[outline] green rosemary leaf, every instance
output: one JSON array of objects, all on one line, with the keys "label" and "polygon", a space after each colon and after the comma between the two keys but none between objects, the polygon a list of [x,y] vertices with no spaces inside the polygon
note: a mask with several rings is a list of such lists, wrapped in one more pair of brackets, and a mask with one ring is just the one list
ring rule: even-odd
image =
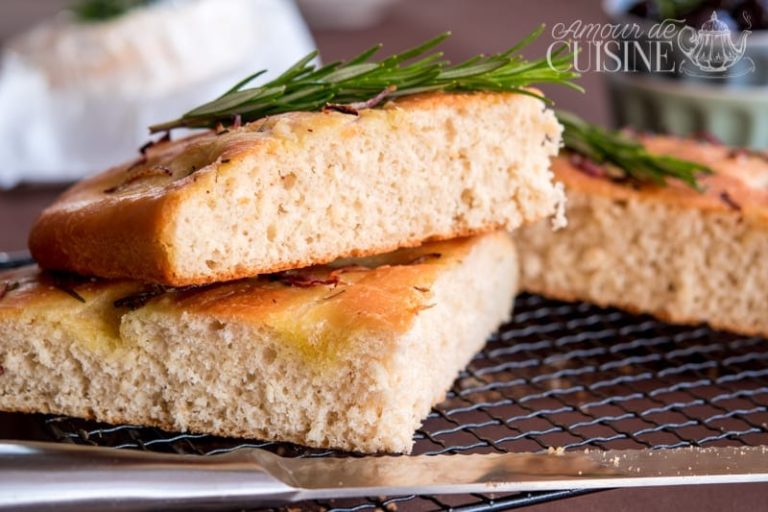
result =
[{"label": "green rosemary leaf", "polygon": [[319,54],[318,50],[314,50],[289,68],[278,77],[274,82],[277,83],[285,83],[309,70],[315,69],[310,66],[310,62],[316,58]]},{"label": "green rosemary leaf", "polygon": [[419,87],[413,87],[402,91],[396,90],[388,96],[394,98],[401,97],[411,95],[438,91],[443,89],[443,85],[427,85]]},{"label": "green rosemary leaf", "polygon": [[121,16],[133,9],[149,5],[158,0],[79,0],[71,7],[72,11],[77,19],[82,22],[91,23],[107,21]]},{"label": "green rosemary leaf", "polygon": [[230,89],[223,94],[220,98],[233,93],[240,91],[240,89],[258,77],[262,75],[268,71],[266,70],[260,70],[250,75],[242,80],[236,84]]},{"label": "green rosemary leaf", "polygon": [[701,192],[702,187],[698,180],[699,175],[712,173],[711,169],[704,165],[668,156],[650,154],[642,144],[617,131],[609,130],[591,124],[569,112],[557,111],[557,118],[564,127],[563,138],[565,148],[581,155],[598,164],[610,164],[627,179],[642,182],[649,182],[659,185],[666,185],[668,179],[676,179]]},{"label": "green rosemary leaf", "polygon": [[381,64],[388,65],[396,65],[416,57],[435,47],[451,36],[451,32],[445,32],[411,49],[399,54],[396,54],[384,60]]},{"label": "green rosemary leaf", "polygon": [[471,77],[483,74],[487,74],[500,68],[506,65],[505,61],[501,59],[489,60],[484,62],[480,62],[466,67],[447,69],[440,74],[440,78],[444,80],[456,80],[464,78]]},{"label": "green rosemary leaf", "polygon": [[342,82],[356,78],[360,78],[379,68],[378,65],[374,63],[361,63],[351,66],[346,66],[341,68],[326,76],[325,80],[331,83]]},{"label": "green rosemary leaf", "polygon": [[237,113],[239,108],[258,100],[265,101],[279,96],[285,92],[285,86],[281,86],[264,89],[249,89],[235,92],[227,95],[211,103],[207,104],[192,111],[188,115],[192,117],[200,117],[215,114],[218,116],[230,116]]},{"label": "green rosemary leaf", "polygon": [[366,50],[362,52],[357,56],[349,60],[348,63],[350,65],[354,65],[362,63],[367,61],[380,50],[384,46],[381,44],[377,44]]},{"label": "green rosemary leaf", "polygon": [[540,24],[536,29],[505,52],[503,55],[510,56],[517,53],[524,48],[530,45],[534,41],[540,37],[543,32],[545,28],[545,24]]}]

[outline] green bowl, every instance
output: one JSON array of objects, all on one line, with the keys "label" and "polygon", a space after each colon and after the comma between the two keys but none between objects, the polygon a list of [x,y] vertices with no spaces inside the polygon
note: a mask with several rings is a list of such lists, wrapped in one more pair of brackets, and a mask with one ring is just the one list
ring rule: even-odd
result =
[{"label": "green bowl", "polygon": [[[717,75],[706,76],[680,72],[680,66],[691,56],[680,49],[680,30],[668,39],[672,44],[671,57],[675,64],[675,72],[650,71],[640,66],[636,72],[604,73],[609,89],[615,124],[645,130],[684,135],[700,132],[708,132],[728,144],[759,149],[768,148],[768,30],[756,31],[748,34],[736,32],[729,34],[729,38],[745,41],[742,55],[730,71]],[[623,25],[636,25],[647,35],[654,23],[631,15],[626,11],[638,0],[603,0],[604,11],[611,23]],[[622,59],[632,65],[633,53],[628,49]]]},{"label": "green bowl", "polygon": [[726,144],[760,149],[768,148],[768,87],[729,87],[655,78],[648,74],[615,73],[607,75],[615,124],[620,127],[629,126],[638,129],[686,136],[697,132],[710,133]]}]

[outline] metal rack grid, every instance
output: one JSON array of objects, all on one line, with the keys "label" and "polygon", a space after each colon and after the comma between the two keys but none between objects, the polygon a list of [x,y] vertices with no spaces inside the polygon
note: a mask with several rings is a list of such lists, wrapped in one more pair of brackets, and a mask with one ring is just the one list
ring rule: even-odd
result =
[{"label": "metal rack grid", "polygon": [[[416,436],[415,454],[519,452],[545,450],[551,447],[621,449],[639,448],[658,449],[697,445],[768,445],[768,341],[760,338],[737,336],[700,327],[671,326],[652,319],[584,304],[552,301],[533,295],[518,297],[514,319],[499,330],[455,382],[445,401],[435,407]],[[44,419],[47,433],[59,441],[185,453],[216,454],[252,445],[290,456],[313,457],[344,454],[275,443],[246,442],[203,435],[173,434],[150,428],[100,425],[58,416]],[[527,493],[498,496],[485,495],[377,497],[361,500],[327,501],[302,504],[312,510],[358,511],[369,510],[401,511],[451,509],[469,511],[499,510],[573,496],[579,491]]]}]

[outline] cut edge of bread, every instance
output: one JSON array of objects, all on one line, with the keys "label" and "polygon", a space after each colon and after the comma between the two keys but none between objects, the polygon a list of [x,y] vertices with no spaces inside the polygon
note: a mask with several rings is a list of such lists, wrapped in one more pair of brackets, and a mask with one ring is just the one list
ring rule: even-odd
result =
[{"label": "cut edge of bread", "polygon": [[414,314],[411,325],[403,334],[355,332],[331,362],[321,363],[299,356],[263,327],[179,309],[148,308],[125,314],[119,328],[122,341],[118,349],[106,351],[90,348],[77,337],[93,326],[86,308],[76,320],[75,327],[34,321],[29,310],[0,317],[1,346],[0,409],[7,411],[36,412],[68,415],[106,422],[148,425],[170,430],[293,442],[309,446],[363,452],[411,452],[414,433],[433,405],[442,400],[452,381],[498,326],[509,317],[518,280],[517,256],[508,233],[499,232],[478,237],[458,262],[438,271],[430,291],[430,303]]},{"label": "cut edge of bread", "polygon": [[118,168],[79,184],[43,213],[29,237],[32,254],[43,267],[108,278],[131,278],[174,286],[211,283],[329,262],[337,258],[377,254],[430,241],[478,234],[502,228],[509,229],[556,214],[564,199],[562,189],[554,185],[548,163],[560,146],[561,128],[554,115],[539,99],[520,94],[469,93],[465,94],[431,94],[392,102],[383,108],[363,110],[357,116],[335,112],[301,112],[273,116],[221,135],[210,134],[159,145],[147,152],[147,161]]},{"label": "cut edge of bread", "polygon": [[568,187],[568,227],[554,233],[544,224],[522,227],[515,235],[521,262],[521,287],[527,291],[566,301],[585,301],[604,307],[616,307],[638,314],[650,314],[668,322],[693,325],[705,323],[715,328],[748,335],[768,335],[768,267],[759,263],[768,251],[768,226],[761,216],[746,215],[733,209],[683,202],[676,204],[665,195],[664,200],[657,200],[653,194],[624,192],[620,197],[600,191],[594,194],[583,182],[578,188]]}]

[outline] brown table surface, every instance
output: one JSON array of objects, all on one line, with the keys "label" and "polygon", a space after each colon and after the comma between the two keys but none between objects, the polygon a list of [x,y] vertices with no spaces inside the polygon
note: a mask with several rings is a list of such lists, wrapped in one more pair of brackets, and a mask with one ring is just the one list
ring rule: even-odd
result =
[{"label": "brown table surface", "polygon": [[[347,57],[356,50],[379,41],[393,50],[401,49],[447,29],[453,30],[454,35],[445,46],[446,53],[453,59],[460,59],[477,53],[501,50],[540,23],[545,22],[550,26],[559,21],[567,22],[572,20],[599,21],[603,19],[597,0],[421,0],[408,0],[394,6],[382,22],[369,29],[357,31],[315,30],[316,41],[326,61]],[[607,491],[526,508],[532,512],[607,510],[615,511],[684,510],[713,511],[768,510],[768,484],[742,484],[658,489],[635,489]],[[0,252],[24,249],[28,231],[37,214],[61,192],[65,186],[38,186],[26,185],[9,191],[0,192]],[[596,122],[608,122],[607,102],[601,77],[593,74],[585,77],[581,82],[590,92],[586,95],[551,87],[545,89],[560,107],[572,110]],[[34,425],[13,423],[0,419],[0,438],[15,438],[34,436]],[[42,11],[40,3],[12,1],[3,5]],[[546,42],[545,38],[533,46],[529,54],[535,55],[542,52]]]}]

